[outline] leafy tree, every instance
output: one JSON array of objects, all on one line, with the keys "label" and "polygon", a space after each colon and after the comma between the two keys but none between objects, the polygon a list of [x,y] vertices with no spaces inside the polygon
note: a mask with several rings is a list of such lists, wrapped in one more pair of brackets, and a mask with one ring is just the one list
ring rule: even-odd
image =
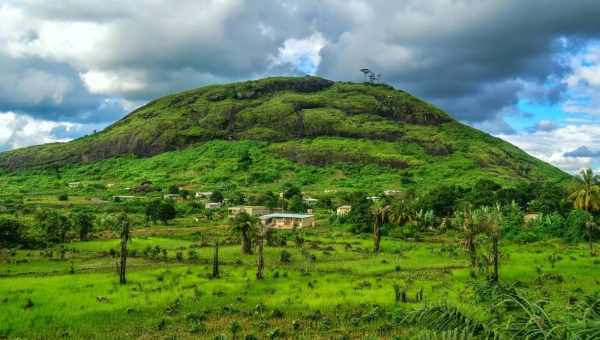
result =
[{"label": "leafy tree", "polygon": [[270,191],[268,191],[263,194],[261,194],[256,201],[265,206],[269,209],[271,210],[277,207],[278,205],[278,199],[274,193]]},{"label": "leafy tree", "polygon": [[231,220],[231,228],[233,232],[240,233],[242,242],[241,247],[242,254],[252,254],[252,238],[256,233],[258,221],[256,217],[250,215],[245,212],[242,212],[237,215]]},{"label": "leafy tree", "polygon": [[470,202],[473,207],[490,206],[496,204],[496,192],[501,189],[501,186],[494,182],[490,180],[486,179],[481,179],[473,185],[470,191],[467,195],[466,200]]},{"label": "leafy tree", "polygon": [[59,195],[58,195],[57,199],[60,201],[68,201],[69,199],[69,198],[68,194],[64,193]]},{"label": "leafy tree", "polygon": [[283,198],[289,201],[292,197],[297,196],[302,197],[302,194],[300,188],[290,183],[285,183],[283,189]]},{"label": "leafy tree", "polygon": [[54,210],[41,210],[36,213],[36,219],[38,224],[45,235],[46,242],[52,243],[65,242],[67,234],[71,230],[72,226],[71,221],[64,215]]},{"label": "leafy tree", "polygon": [[565,239],[570,242],[576,242],[580,241],[585,240],[587,233],[586,227],[586,223],[592,219],[592,217],[589,212],[581,209],[573,209],[568,215],[565,222],[565,230],[562,236]]},{"label": "leafy tree", "polygon": [[222,193],[219,191],[213,191],[210,197],[210,201],[218,203],[218,202],[222,202],[224,198]]},{"label": "leafy tree", "polygon": [[159,199],[155,199],[146,204],[145,211],[146,220],[147,222],[152,221],[153,224],[156,224],[159,219],[160,215],[160,209],[162,202],[163,201]]},{"label": "leafy tree", "polygon": [[[580,176],[580,188],[574,192],[568,198],[573,201],[573,206],[577,209],[581,209],[591,213],[600,210],[600,189],[598,176],[593,174],[592,169],[586,169],[581,171]],[[595,254],[593,247],[593,231],[595,228],[595,223],[590,219],[586,224],[589,243],[590,253],[593,257]]]},{"label": "leafy tree", "polygon": [[173,202],[169,200],[162,200],[160,203],[158,211],[158,219],[162,221],[164,224],[168,224],[170,220],[173,220],[176,216],[176,210]]},{"label": "leafy tree", "polygon": [[83,241],[87,240],[89,233],[93,230],[94,216],[90,212],[86,211],[82,211],[74,213],[73,218],[73,225],[79,233],[80,240]]},{"label": "leafy tree", "polygon": [[229,202],[232,204],[241,205],[246,203],[248,201],[247,200],[246,196],[242,193],[238,191],[234,191],[236,192],[231,193],[229,197]]},{"label": "leafy tree", "polygon": [[342,219],[348,222],[353,224],[352,229],[353,233],[362,233],[369,232],[369,227],[371,219],[371,212],[370,214],[371,202],[367,198],[366,194],[362,192],[354,192],[344,199],[352,206],[350,212]]},{"label": "leafy tree", "polygon": [[10,247],[22,244],[23,242],[23,235],[24,225],[17,220],[13,219],[5,218],[0,218],[0,248],[6,247]]},{"label": "leafy tree", "polygon": [[422,197],[417,204],[417,210],[434,210],[435,215],[443,217],[451,216],[457,205],[464,195],[463,191],[457,186],[442,185],[435,188]]},{"label": "leafy tree", "polygon": [[556,212],[563,214],[567,214],[570,208],[565,200],[566,193],[560,185],[553,183],[546,182],[542,183],[538,183],[532,186],[532,190],[534,190],[534,194],[532,199],[529,203],[529,208],[534,211],[540,213],[549,214]]},{"label": "leafy tree", "polygon": [[301,196],[297,195],[295,195],[290,198],[288,206],[288,210],[292,212],[295,212],[300,213],[305,211],[305,206]]}]

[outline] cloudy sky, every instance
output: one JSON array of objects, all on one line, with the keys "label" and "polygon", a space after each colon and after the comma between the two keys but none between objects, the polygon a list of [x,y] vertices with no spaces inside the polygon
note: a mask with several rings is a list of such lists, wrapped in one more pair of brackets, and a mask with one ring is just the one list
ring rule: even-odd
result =
[{"label": "cloudy sky", "polygon": [[0,0],[0,151],[54,141],[64,141],[101,129],[136,107],[157,96],[206,84],[258,78],[268,75],[315,74],[335,80],[363,81],[359,68],[368,67],[383,75],[384,81],[434,103],[459,120],[510,141],[534,155],[572,173],[586,166],[600,169],[600,2],[593,0],[564,1],[560,0],[408,0],[398,1],[376,0],[177,0],[102,1],[76,0],[49,1],[37,0]]}]

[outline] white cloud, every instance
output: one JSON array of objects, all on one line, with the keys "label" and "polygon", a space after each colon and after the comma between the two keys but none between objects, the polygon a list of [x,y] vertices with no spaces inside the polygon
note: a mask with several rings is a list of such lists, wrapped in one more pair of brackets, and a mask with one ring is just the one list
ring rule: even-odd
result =
[{"label": "white cloud", "polygon": [[501,134],[497,136],[519,147],[525,151],[538,158],[554,165],[565,171],[572,173],[578,172],[581,168],[595,167],[595,159],[588,157],[567,157],[563,154],[574,150],[582,146],[596,146],[600,145],[600,125],[569,125],[549,131],[538,131],[526,134],[519,134],[509,135]]},{"label": "white cloud", "polygon": [[321,62],[320,50],[327,44],[327,41],[320,32],[316,32],[306,38],[300,39],[291,38],[284,41],[283,46],[279,48],[277,56],[272,57],[272,65],[277,66],[287,64],[292,65],[304,73],[314,74]]},{"label": "white cloud", "polygon": [[101,71],[91,70],[91,71],[80,73],[80,77],[86,87],[91,93],[98,94],[114,94],[132,92],[143,90],[145,87],[145,83],[143,79],[143,75],[130,72],[123,72]]},{"label": "white cloud", "polygon": [[66,130],[77,128],[77,124],[62,122],[54,122],[42,120],[37,120],[31,117],[17,114],[13,112],[0,112],[0,149],[14,149],[32,145],[56,142],[63,142],[69,140],[65,138],[59,138],[53,135],[53,131],[58,128],[62,128]]},{"label": "white cloud", "polygon": [[582,113],[594,115],[600,115],[600,45],[596,44],[591,44],[580,53],[568,57],[566,63],[572,71],[564,80],[568,88],[569,97],[563,105],[563,110],[570,113]]}]

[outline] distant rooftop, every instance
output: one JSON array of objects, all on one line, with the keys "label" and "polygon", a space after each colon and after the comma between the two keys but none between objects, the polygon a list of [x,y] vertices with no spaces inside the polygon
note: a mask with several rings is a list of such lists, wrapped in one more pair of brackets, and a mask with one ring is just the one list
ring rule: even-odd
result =
[{"label": "distant rooftop", "polygon": [[269,214],[261,216],[260,219],[281,218],[296,218],[301,219],[313,217],[313,215],[312,214],[308,214],[288,213],[271,213],[273,214]]}]

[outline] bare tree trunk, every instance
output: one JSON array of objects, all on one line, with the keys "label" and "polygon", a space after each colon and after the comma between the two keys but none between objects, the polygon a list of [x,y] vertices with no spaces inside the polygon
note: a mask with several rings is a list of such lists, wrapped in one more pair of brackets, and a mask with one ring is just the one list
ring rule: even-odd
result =
[{"label": "bare tree trunk", "polygon": [[492,282],[497,283],[499,279],[499,256],[498,241],[498,237],[494,235],[492,242],[493,264],[493,270],[492,274],[491,279]]},{"label": "bare tree trunk", "polygon": [[596,256],[596,254],[594,250],[593,243],[592,233],[592,229],[591,226],[588,230],[589,247],[590,251],[590,256],[592,257]]},{"label": "bare tree trunk", "polygon": [[120,261],[119,268],[119,278],[120,284],[126,284],[126,265],[128,253],[128,247],[127,247],[129,236],[129,228],[128,224],[124,224],[121,237]]},{"label": "bare tree trunk", "polygon": [[249,229],[246,225],[242,231],[242,253],[245,254],[251,254],[252,252],[252,243],[249,236]]},{"label": "bare tree trunk", "polygon": [[263,279],[264,263],[264,254],[263,237],[265,236],[261,234],[258,240],[258,254],[257,267],[256,278],[259,280]]},{"label": "bare tree trunk", "polygon": [[381,234],[380,227],[379,218],[377,217],[374,224],[374,232],[373,236],[374,242],[374,252],[377,253],[380,251],[380,246]]},{"label": "bare tree trunk", "polygon": [[476,268],[478,264],[477,257],[476,247],[474,239],[470,237],[468,241],[469,242],[468,246],[469,256],[470,254],[471,266],[474,268]]},{"label": "bare tree trunk", "polygon": [[214,249],[213,266],[212,276],[213,278],[217,278],[220,276],[219,269],[219,245],[218,240],[216,240]]}]

